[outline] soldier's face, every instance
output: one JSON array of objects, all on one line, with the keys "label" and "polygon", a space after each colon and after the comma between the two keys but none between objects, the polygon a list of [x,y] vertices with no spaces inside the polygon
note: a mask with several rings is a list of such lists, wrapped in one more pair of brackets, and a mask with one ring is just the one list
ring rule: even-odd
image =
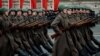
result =
[{"label": "soldier's face", "polygon": [[20,10],[18,13],[17,11],[17,15],[22,15],[22,12]]},{"label": "soldier's face", "polygon": [[67,11],[68,14],[72,14],[72,11],[70,10]]},{"label": "soldier's face", "polygon": [[84,15],[86,12],[86,10],[83,10]]},{"label": "soldier's face", "polygon": [[88,10],[85,12],[88,14],[91,12]]},{"label": "soldier's face", "polygon": [[67,14],[65,13],[67,13],[67,9],[63,9],[63,13]]},{"label": "soldier's face", "polygon": [[15,11],[14,13],[12,10],[11,15],[15,15]]},{"label": "soldier's face", "polygon": [[43,12],[43,15],[46,15],[46,12]]},{"label": "soldier's face", "polygon": [[32,14],[32,12],[30,11],[28,11],[28,14]]},{"label": "soldier's face", "polygon": [[39,13],[40,16],[44,15],[42,14],[44,13]]},{"label": "soldier's face", "polygon": [[80,8],[79,13],[82,13],[82,10]]},{"label": "soldier's face", "polygon": [[5,15],[8,15],[10,13],[7,11],[6,10]]},{"label": "soldier's face", "polygon": [[75,10],[73,10],[72,13],[75,13]]},{"label": "soldier's face", "polygon": [[32,13],[33,16],[38,14],[35,12]]},{"label": "soldier's face", "polygon": [[23,13],[24,16],[28,16],[28,14],[27,13]]},{"label": "soldier's face", "polygon": [[76,13],[78,13],[78,10],[75,10]]}]

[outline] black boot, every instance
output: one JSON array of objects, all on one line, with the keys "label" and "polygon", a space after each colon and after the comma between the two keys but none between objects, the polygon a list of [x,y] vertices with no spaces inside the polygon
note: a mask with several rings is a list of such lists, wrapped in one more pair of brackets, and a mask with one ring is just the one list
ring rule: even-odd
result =
[{"label": "black boot", "polygon": [[19,56],[29,56],[29,54],[24,50],[20,49],[17,51]]},{"label": "black boot", "polygon": [[42,46],[50,53],[52,53],[52,49],[48,44],[44,44],[43,42]]},{"label": "black boot", "polygon": [[98,52],[91,49],[86,45],[85,47],[86,49],[89,53],[90,54],[92,55],[97,53]]},{"label": "black boot", "polygon": [[32,47],[33,51],[35,51],[35,53],[39,54],[43,53],[35,46]]},{"label": "black boot", "polygon": [[33,51],[31,49],[29,50],[28,51],[31,56],[38,56],[38,54],[37,54]]},{"label": "black boot", "polygon": [[91,56],[85,48],[84,48],[78,52],[80,53],[79,56]]}]

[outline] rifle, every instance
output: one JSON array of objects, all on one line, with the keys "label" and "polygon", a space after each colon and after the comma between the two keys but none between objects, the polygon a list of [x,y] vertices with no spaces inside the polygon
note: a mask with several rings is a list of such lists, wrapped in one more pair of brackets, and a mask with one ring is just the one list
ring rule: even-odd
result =
[{"label": "rifle", "polygon": [[39,21],[41,20],[35,20],[31,22],[23,25],[20,25],[20,28],[25,29],[31,29],[32,27],[36,27],[36,24],[37,26],[40,22]]},{"label": "rifle", "polygon": [[2,31],[2,36],[5,32],[9,32],[9,30],[20,28],[18,27],[21,23],[22,24],[28,20],[25,20],[19,23],[14,25],[13,24],[9,24],[12,26],[10,27],[9,28]]},{"label": "rifle", "polygon": [[17,29],[25,29],[30,28],[31,23],[32,25],[36,25],[36,22],[34,21],[26,24],[23,24],[19,25]]},{"label": "rifle", "polygon": [[50,21],[45,21],[39,24],[38,25],[39,29],[40,27],[44,27],[47,26],[50,22],[51,24],[51,19]]},{"label": "rifle", "polygon": [[21,29],[28,28],[32,25],[36,25],[38,23],[37,20],[33,20],[32,22],[26,23],[24,22],[28,21],[28,19],[24,21],[17,24],[10,28],[20,29],[23,28]]},{"label": "rifle", "polygon": [[90,25],[99,21],[100,19],[93,18],[92,20],[91,18],[86,21],[82,23],[79,24],[81,25]]},{"label": "rifle", "polygon": [[24,26],[21,27],[28,28],[30,28],[28,29],[33,28],[40,28],[45,26],[49,24],[51,21],[48,21],[39,20],[35,21],[31,23],[27,24]]},{"label": "rifle", "polygon": [[[75,27],[80,27],[81,25],[85,25],[89,23],[94,23],[99,20],[93,19],[83,19],[76,22],[72,23],[70,23],[70,26],[71,24],[70,29],[72,28]],[[56,34],[51,35],[52,39],[58,37],[59,35],[59,33],[54,33]],[[61,31],[64,32],[65,30],[69,30],[69,29],[65,29],[61,28]]]}]

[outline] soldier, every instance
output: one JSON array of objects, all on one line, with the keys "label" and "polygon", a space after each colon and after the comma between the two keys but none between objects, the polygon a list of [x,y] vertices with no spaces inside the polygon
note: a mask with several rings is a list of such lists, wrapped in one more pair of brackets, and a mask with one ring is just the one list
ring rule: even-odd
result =
[{"label": "soldier", "polygon": [[45,19],[46,23],[48,21],[50,21],[47,25],[43,27],[44,31],[44,34],[47,40],[52,47],[53,45],[53,43],[48,34],[48,30],[47,29],[50,22],[51,24],[51,20],[48,20],[48,19],[45,13],[43,13],[43,15]]},{"label": "soldier", "polygon": [[[5,49],[8,50],[6,51],[7,53],[9,53],[9,54],[3,54],[5,56],[5,55],[8,55],[8,56],[14,56],[15,53],[14,52],[18,48],[18,45],[14,42],[14,38],[12,34],[11,28],[14,25],[11,23],[10,18],[8,17],[9,15],[8,15],[8,11],[5,11],[4,14],[2,18],[3,18],[3,21],[6,22],[3,25],[5,28],[3,29],[3,33],[8,40],[8,41],[6,45],[7,45],[7,49],[6,48]],[[15,13],[12,13],[10,12],[11,14],[10,15],[13,14],[15,15]],[[10,52],[9,50],[11,50]],[[14,11],[13,11],[14,12]],[[5,51],[5,50],[4,50]],[[8,51],[8,52],[7,51]],[[2,56],[2,55],[1,56]]]},{"label": "soldier", "polygon": [[[40,51],[41,50],[36,47],[38,46],[35,46],[35,42],[36,43],[40,40],[35,39],[38,38],[34,36],[37,34],[33,31],[36,29],[31,29],[27,30],[27,33],[30,45],[32,47],[33,51],[36,51],[34,52],[41,56],[46,56],[48,55]],[[28,20],[29,18],[28,22],[30,23],[34,22],[33,23],[37,20],[37,12],[35,10],[34,12],[31,10],[27,11],[29,12]],[[39,45],[39,44],[38,43],[38,45]]]},{"label": "soldier", "polygon": [[[20,35],[20,30],[19,29],[15,29],[13,34],[15,38],[15,43],[16,41],[19,46],[20,50],[17,50],[22,52],[18,52],[19,56],[28,56],[29,55],[26,51],[24,46],[22,42],[23,42],[23,41]],[[17,14],[15,18],[15,22],[14,23],[15,25],[22,22],[23,24],[24,22],[23,23],[24,19],[23,21],[22,11],[20,9],[19,11],[18,9]],[[20,25],[20,24],[16,26],[15,27],[15,28]]]},{"label": "soldier", "polygon": [[[38,56],[32,49],[31,45],[30,47],[29,38],[31,37],[27,37],[27,30],[25,30],[23,31],[22,29],[21,34],[23,38],[21,39],[23,39],[23,43],[25,47],[26,51],[28,51],[30,55],[35,56],[33,55]],[[28,13],[25,11],[23,13],[23,19],[26,20],[27,20],[24,24],[24,25],[28,23],[29,23]],[[32,43],[32,42],[31,41],[31,43]]]},{"label": "soldier", "polygon": [[[37,33],[37,29],[32,29],[34,33],[33,32],[34,37],[33,39],[32,37],[33,41],[38,49],[38,51],[39,49],[42,54],[43,52],[43,51],[40,46],[40,42],[39,37]],[[35,10],[32,14],[31,22],[32,21],[38,21],[38,17],[36,16],[38,16],[36,11]]]},{"label": "soldier", "polygon": [[[93,51],[87,46],[87,45],[84,39],[84,32],[81,31],[81,28],[83,27],[78,27],[80,28],[76,28],[75,32],[76,30],[76,35],[79,40],[78,40],[81,45],[82,45],[82,50],[78,52],[82,52],[81,55],[86,56],[88,55],[83,55],[87,53],[89,56],[90,54],[89,53]],[[76,9],[76,13],[74,17],[75,20],[78,21],[82,19],[80,16],[83,16],[81,13],[80,14],[78,9]]]},{"label": "soldier", "polygon": [[[36,33],[36,29],[34,29],[34,27],[28,31],[29,33],[29,35],[32,42],[33,40],[33,44],[30,45],[32,46],[34,51],[38,54],[42,56],[47,56],[47,54],[43,52],[40,46],[36,46],[39,45],[41,45],[37,42],[39,42],[37,35],[39,34]],[[31,22],[35,23],[33,22],[37,21],[38,17],[37,19],[37,12],[35,11],[34,10],[31,16],[29,16],[29,20],[30,24]],[[36,45],[36,44],[37,44],[38,45]]]},{"label": "soldier", "polygon": [[[86,53],[89,53],[91,55],[95,53],[96,53],[96,52],[92,50],[88,44],[87,44],[86,40],[85,36],[86,38],[85,33],[83,30],[87,27],[82,27],[84,26],[78,28],[76,33],[78,34],[75,34],[79,37],[82,37],[78,39],[82,42],[79,43],[81,43],[84,49],[82,50],[84,50],[86,51],[82,53],[85,53],[87,51],[89,51]],[[80,10],[81,11],[75,10],[79,13],[76,14],[76,18],[77,20],[88,19],[88,17],[87,19],[85,15],[85,18],[83,14],[81,13],[84,13]],[[82,44],[82,43],[83,43],[84,44]],[[86,55],[85,54],[85,56],[86,56]],[[85,50],[85,49],[86,49],[86,50]]]},{"label": "soldier", "polygon": [[10,42],[12,53],[13,56],[15,54],[14,51],[17,50],[18,46],[19,47],[15,41],[14,42],[14,37],[12,33],[13,33],[13,30],[11,30],[11,26],[12,28],[14,24],[13,24],[15,20],[14,20],[16,13],[15,15],[15,10],[10,10],[9,15],[7,19],[9,21],[5,21],[9,24],[9,27],[6,33],[8,33],[6,35],[8,38]]},{"label": "soldier", "polygon": [[[21,39],[18,33],[18,30],[15,29],[15,27],[10,29],[13,29],[9,31],[11,31],[11,35],[12,35],[14,39],[14,45],[13,43],[14,47],[15,54],[17,52],[19,55],[20,56],[20,55],[25,56],[27,56],[26,52],[24,52],[24,48],[22,44]],[[18,22],[19,21],[21,21],[21,18],[17,19],[16,17],[15,19],[15,12],[16,11],[12,10],[10,12],[9,20],[8,18],[10,25],[11,23],[12,27],[16,25]],[[20,17],[20,13],[18,11],[17,16],[18,17]]]},{"label": "soldier", "polygon": [[32,14],[32,10],[30,8],[28,11],[28,15],[31,16]]},{"label": "soldier", "polygon": [[[4,31],[7,30],[8,26],[10,25],[8,24],[7,23],[4,19],[7,19],[8,17],[8,15],[9,11],[5,11],[2,16],[1,14],[0,17],[0,56],[10,56],[12,51],[10,45],[8,44],[10,44],[9,41],[9,40],[5,35]],[[9,51],[10,49],[11,51]]]},{"label": "soldier", "polygon": [[[60,27],[64,29],[69,29],[70,28],[69,24],[69,20],[67,15],[66,17],[67,11],[68,10],[64,9],[62,11],[55,19],[52,23],[51,25],[54,29],[55,32],[59,34],[58,39],[57,37],[54,49],[54,53],[53,56],[78,56],[79,55],[77,50],[75,46],[74,45],[70,32],[70,30],[64,30],[66,31],[62,32],[58,25],[62,26]],[[70,14],[69,12],[68,14]]]},{"label": "soldier", "polygon": [[[94,38],[93,35],[92,30],[88,27],[92,25],[86,25],[82,27],[85,28],[81,30],[84,30],[85,35],[84,33],[84,38],[87,44],[92,51],[93,49],[92,54],[96,54],[94,53],[98,52],[99,49],[94,46],[94,44],[89,40]],[[84,15],[80,17],[83,19],[86,19],[84,18],[92,20],[92,16],[91,18],[90,15],[88,14],[90,14],[88,10],[87,9],[88,12],[85,11],[87,10],[84,10],[82,15]],[[96,41],[98,40],[93,39]]]},{"label": "soldier", "polygon": [[[86,46],[86,43],[83,37],[83,33],[85,32],[81,33],[80,28],[74,27],[73,27],[71,31],[73,37],[74,35],[75,39],[74,37],[73,40],[75,44],[75,45],[79,52],[81,56],[88,56],[89,54],[85,47],[83,46]],[[75,14],[76,13],[74,9],[73,10],[72,19],[71,17],[70,22],[74,23],[78,21],[80,18],[79,17],[81,14],[80,15],[78,10],[75,10],[79,13]],[[76,41],[76,42],[75,43],[75,41]]]},{"label": "soldier", "polygon": [[[42,49],[38,47],[41,45],[47,50],[47,51],[51,53],[52,51],[51,47],[48,45],[48,42],[44,34],[43,29],[44,31],[43,27],[38,26],[40,27],[35,29],[37,31],[35,31],[38,35],[38,39],[39,37],[38,42],[40,45],[36,44],[39,49],[40,49]],[[45,18],[42,13],[43,12],[39,12],[38,19],[37,20],[41,23],[38,25],[45,23]],[[42,51],[43,50],[41,50],[41,51]]]}]

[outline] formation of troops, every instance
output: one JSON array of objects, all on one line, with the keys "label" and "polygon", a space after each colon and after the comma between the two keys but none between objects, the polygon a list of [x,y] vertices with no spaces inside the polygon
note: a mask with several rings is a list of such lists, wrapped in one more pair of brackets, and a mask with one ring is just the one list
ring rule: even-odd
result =
[{"label": "formation of troops", "polygon": [[[49,53],[53,55],[51,56],[92,56],[100,51],[100,42],[97,41],[93,35],[91,28],[94,27],[97,22],[97,18],[94,15],[91,10],[85,9],[64,8],[59,12],[57,11],[53,14],[52,10],[51,12],[38,11],[27,10],[29,11],[16,10],[18,11],[13,10],[7,11],[9,10],[4,11],[2,15],[0,15],[0,56],[15,56],[13,55],[18,54],[18,56],[49,56],[48,52]],[[55,39],[55,43],[53,46],[53,43],[48,34],[48,26],[50,26],[50,24],[52,29],[53,27],[54,32],[56,33],[50,36]],[[42,49],[44,48],[48,53],[47,53]],[[55,18],[52,22],[51,18],[52,19]],[[49,14],[50,13],[52,14]]]},{"label": "formation of troops", "polygon": [[[0,15],[0,56],[15,56],[13,55],[18,54],[18,56],[48,56],[48,54],[49,53],[53,53],[52,52],[52,48],[53,44],[49,36],[48,35],[47,30],[47,26],[50,22],[49,20],[48,22],[46,15],[45,17],[45,13],[42,12],[44,11],[37,11],[39,12],[30,10],[26,11],[18,10],[19,11],[12,10],[8,11],[7,9],[3,14],[4,15]],[[45,53],[43,50],[43,48],[48,52],[48,53]]]},{"label": "formation of troops", "polygon": [[54,20],[51,24],[51,25],[53,28],[55,32],[56,33],[52,35],[52,38],[55,38],[56,41],[54,47],[53,52],[53,56],[92,56],[97,53],[100,52],[100,42],[97,41],[93,35],[93,33],[91,29],[93,27],[94,27],[98,20],[97,17],[95,17],[94,13],[92,13],[94,12],[88,9],[78,8],[79,9],[73,8],[63,8],[59,14]]}]

